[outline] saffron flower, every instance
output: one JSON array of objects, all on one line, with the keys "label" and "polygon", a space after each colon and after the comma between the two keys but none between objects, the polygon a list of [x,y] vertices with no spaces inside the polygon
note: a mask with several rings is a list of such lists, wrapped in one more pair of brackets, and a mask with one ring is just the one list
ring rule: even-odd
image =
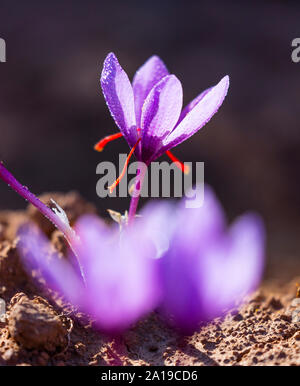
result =
[{"label": "saffron flower", "polygon": [[227,230],[225,217],[220,205],[211,189],[206,185],[203,206],[197,209],[187,209],[183,200],[174,211],[173,207],[169,208],[171,228],[169,239],[169,247],[161,259],[159,259],[163,298],[161,310],[175,325],[185,332],[191,332],[197,329],[200,322],[205,322],[223,314],[227,310],[238,305],[244,297],[256,288],[260,281],[262,275],[264,263],[264,229],[262,221],[258,215],[251,213],[240,216]]},{"label": "saffron flower", "polygon": [[164,202],[147,204],[141,213],[141,218],[121,231],[114,227],[110,228],[94,216],[81,217],[75,226],[75,230],[81,242],[74,248],[78,252],[86,281],[64,260],[56,258],[49,261],[41,251],[49,250],[49,243],[35,233],[25,231],[21,233],[22,254],[28,263],[28,255],[41,267],[48,284],[65,295],[69,301],[93,317],[100,329],[111,332],[120,331],[128,327],[150,311],[157,309],[169,323],[185,333],[191,333],[199,328],[200,324],[222,315],[233,307],[237,307],[246,295],[253,291],[259,283],[262,275],[264,263],[264,229],[261,219],[255,214],[249,213],[240,217],[227,229],[224,213],[212,190],[206,185],[203,207],[188,210],[184,199],[178,205]]},{"label": "saffron flower", "polygon": [[64,295],[70,302],[80,310],[88,314],[95,320],[95,324],[100,330],[111,333],[119,333],[157,306],[160,296],[156,261],[153,258],[153,245],[144,233],[134,225],[125,229],[120,233],[118,227],[109,227],[95,216],[82,216],[76,224],[75,231],[78,236],[77,244],[75,248],[81,263],[84,279],[72,264],[72,258],[64,259],[53,253],[50,259],[46,256],[51,248],[50,243],[40,231],[32,226],[21,229],[19,233],[20,239],[19,250],[26,266],[30,269],[39,267],[48,286]]},{"label": "saffron flower", "polygon": [[142,316],[153,309],[158,303],[160,296],[160,287],[158,283],[157,264],[153,258],[155,248],[153,243],[143,226],[139,223],[124,228],[120,234],[119,227],[109,227],[102,221],[95,216],[84,216],[79,219],[74,230],[70,225],[66,214],[60,206],[53,201],[56,207],[51,209],[42,202],[13,176],[6,168],[3,163],[0,163],[0,178],[10,186],[21,196],[33,205],[63,233],[70,247],[69,260],[62,259],[54,252],[49,261],[50,242],[37,227],[33,225],[22,227],[19,231],[20,241],[18,246],[25,265],[30,269],[40,267],[45,278],[47,285],[60,292],[75,306],[92,316],[95,320],[98,327],[104,331],[111,332],[118,332],[128,327]]},{"label": "saffron flower", "polygon": [[183,331],[189,333],[198,328],[201,322],[206,322],[222,314],[232,307],[237,306],[242,299],[257,286],[262,276],[264,261],[264,228],[261,220],[257,215],[249,213],[240,217],[227,229],[224,214],[212,190],[205,185],[203,207],[190,209],[184,200],[175,205],[165,202],[148,204],[143,210],[140,218],[120,231],[118,227],[109,227],[94,216],[85,216],[79,219],[74,231],[70,226],[65,213],[57,204],[53,211],[49,208],[23,186],[0,163],[0,177],[12,186],[14,190],[33,204],[63,232],[73,252],[77,258],[77,265],[73,264],[71,254],[68,260],[60,257],[54,253],[49,261],[50,243],[40,231],[32,226],[20,230],[20,238],[19,249],[26,265],[32,268],[40,267],[48,285],[64,294],[71,303],[94,318],[97,326],[104,331],[113,332],[120,332],[157,307],[169,321]]},{"label": "saffron flower", "polygon": [[85,280],[66,261],[55,257],[50,262],[42,251],[49,250],[49,243],[41,233],[25,231],[21,232],[21,252],[28,263],[28,255],[42,268],[48,284],[65,295],[73,304],[94,317],[99,328],[105,331],[119,331],[128,327],[142,316],[158,307],[161,313],[174,325],[184,332],[190,333],[197,329],[200,323],[209,321],[238,305],[240,301],[258,285],[263,271],[264,253],[264,230],[262,222],[256,214],[246,214],[237,219],[227,230],[223,211],[212,190],[206,186],[204,204],[200,209],[186,209],[184,199],[177,205],[166,203],[149,203],[142,211],[142,217],[119,233],[118,229],[108,227],[94,216],[84,216],[76,223],[75,230],[80,240],[74,248],[78,253]]},{"label": "saffron flower", "polygon": [[[95,145],[95,150],[102,151],[107,143],[122,136],[126,139],[131,149],[125,168],[133,152],[139,161],[141,161],[148,166],[154,160],[165,153],[185,172],[184,166],[169,150],[189,138],[204,126],[217,111],[223,102],[229,88],[229,77],[225,76],[217,85],[206,90],[199,95],[182,110],[183,94],[181,83],[175,75],[169,73],[165,65],[159,57],[153,56],[137,71],[131,84],[127,75],[120,65],[115,55],[111,52],[105,59],[101,77],[101,86],[107,105],[116,124],[121,132],[104,138]],[[120,179],[118,179],[111,189],[117,185]]]}]

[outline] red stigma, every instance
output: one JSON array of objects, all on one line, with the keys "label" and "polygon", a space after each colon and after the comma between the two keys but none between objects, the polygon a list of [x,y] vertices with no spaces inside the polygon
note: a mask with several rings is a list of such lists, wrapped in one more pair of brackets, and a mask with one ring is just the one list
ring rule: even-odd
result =
[{"label": "red stigma", "polygon": [[135,150],[137,146],[141,139],[140,137],[132,148],[126,160],[122,171],[120,175],[113,184],[109,186],[109,190],[111,194],[115,188],[120,182],[123,177],[124,177],[129,161]]},{"label": "red stigma", "polygon": [[98,142],[94,147],[94,150],[101,152],[107,144],[108,143],[123,136],[121,132],[119,132],[105,137]]},{"label": "red stigma", "polygon": [[190,170],[189,166],[184,164],[184,163],[180,161],[177,157],[173,155],[174,154],[170,152],[172,151],[166,151],[166,154],[175,164],[183,173],[188,174]]}]

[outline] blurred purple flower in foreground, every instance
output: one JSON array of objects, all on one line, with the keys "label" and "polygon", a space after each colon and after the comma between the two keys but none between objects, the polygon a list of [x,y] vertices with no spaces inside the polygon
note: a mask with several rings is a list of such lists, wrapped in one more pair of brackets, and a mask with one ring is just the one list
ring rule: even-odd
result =
[{"label": "blurred purple flower in foreground", "polygon": [[30,255],[42,269],[48,284],[62,292],[75,305],[95,318],[99,327],[107,331],[118,331],[128,327],[142,316],[158,307],[169,321],[185,332],[190,332],[197,328],[200,322],[210,320],[232,307],[258,285],[262,274],[264,255],[264,229],[261,221],[254,213],[241,216],[227,231],[223,212],[211,189],[206,186],[204,204],[200,209],[186,209],[184,200],[176,205],[164,202],[158,203],[149,203],[142,212],[142,217],[121,232],[117,229],[108,227],[94,216],[81,217],[74,228],[80,239],[75,246],[85,280],[85,284],[80,274],[76,272],[66,260],[56,257],[48,263],[43,251],[49,247],[49,242],[39,233],[27,231],[21,232],[21,250],[26,262]]},{"label": "blurred purple flower in foreground", "polygon": [[[65,259],[59,258],[56,254],[52,255],[50,261],[47,257],[51,246],[49,242],[41,232],[34,226],[24,228],[20,232],[20,251],[26,266],[30,269],[39,266],[46,280],[47,285],[63,294],[72,304],[93,317],[98,327],[102,330],[110,332],[117,332],[127,328],[145,314],[156,307],[159,295],[159,288],[156,262],[152,259],[153,253],[153,247],[146,235],[142,234],[139,228],[133,226],[120,233],[118,228],[107,226],[95,216],[82,216],[76,224],[76,233],[79,237],[74,247],[82,268],[84,281],[81,274]],[[68,261],[73,261],[70,256]]]},{"label": "blurred purple flower in foreground", "polygon": [[260,218],[254,214],[246,214],[237,219],[227,230],[223,211],[213,192],[206,186],[203,206],[198,209],[186,209],[183,200],[175,211],[171,210],[170,214],[173,230],[170,240],[170,248],[160,260],[161,281],[163,286],[163,300],[162,309],[164,313],[172,318],[174,324],[185,331],[190,332],[197,328],[200,322],[207,321],[221,315],[227,310],[237,305],[243,298],[247,294],[254,290],[259,283],[262,275],[264,263],[264,227]]},{"label": "blurred purple flower in foreground", "polygon": [[133,149],[138,160],[148,164],[175,146],[189,138],[205,125],[217,111],[223,102],[229,88],[229,77],[225,76],[217,85],[206,90],[199,95],[182,110],[183,94],[181,83],[175,75],[169,73],[166,67],[160,58],[156,56],[150,57],[142,67],[137,71],[131,84],[127,75],[120,65],[115,55],[111,53],[105,58],[101,79],[101,84],[104,96],[110,112],[121,132],[105,138],[95,145],[96,150],[101,151],[108,142],[123,135],[129,145]]}]

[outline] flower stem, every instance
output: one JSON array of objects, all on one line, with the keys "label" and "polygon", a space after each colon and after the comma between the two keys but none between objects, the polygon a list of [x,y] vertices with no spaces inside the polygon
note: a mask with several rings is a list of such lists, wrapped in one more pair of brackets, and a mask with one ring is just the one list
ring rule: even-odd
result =
[{"label": "flower stem", "polygon": [[27,187],[22,185],[4,166],[3,162],[0,162],[0,178],[9,185],[12,189],[38,209],[52,224],[63,233],[78,262],[82,277],[84,281],[85,281],[83,272],[76,249],[79,239],[74,230],[70,226],[70,225],[62,220],[60,216],[59,216],[33,194],[29,191]]},{"label": "flower stem", "polygon": [[129,224],[133,221],[136,214],[137,209],[143,182],[147,169],[147,165],[141,162],[137,171],[136,179],[135,185],[130,204],[128,218],[128,222]]}]

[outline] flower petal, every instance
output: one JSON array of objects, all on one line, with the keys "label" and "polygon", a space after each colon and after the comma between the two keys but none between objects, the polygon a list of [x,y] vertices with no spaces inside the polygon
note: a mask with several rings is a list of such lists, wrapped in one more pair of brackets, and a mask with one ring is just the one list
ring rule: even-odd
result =
[{"label": "flower petal", "polygon": [[134,77],[132,82],[134,94],[135,105],[136,117],[138,125],[140,125],[141,116],[142,112],[142,107],[145,100],[150,91],[161,79],[169,74],[168,70],[162,60],[157,56],[152,56],[138,69]]},{"label": "flower petal", "polygon": [[76,306],[83,306],[84,290],[83,283],[70,264],[64,259],[58,257],[56,253],[51,253],[51,245],[49,241],[36,226],[31,224],[20,228],[18,235],[20,237],[20,241],[18,245],[18,249],[26,268],[30,271],[36,268],[40,268],[47,284],[52,288],[65,296]]},{"label": "flower petal", "polygon": [[242,216],[234,222],[229,231],[229,236],[231,237],[233,245],[231,252],[231,257],[235,264],[235,272],[240,272],[235,282],[235,286],[233,289],[235,294],[246,294],[255,289],[261,278],[263,272],[265,243],[265,234],[263,222],[257,214],[250,213]]},{"label": "flower petal", "polygon": [[229,77],[225,76],[217,85],[210,89],[202,99],[194,107],[175,128],[170,134],[169,136],[164,139],[163,143],[164,147],[163,152],[177,145],[187,139],[194,134],[206,124],[212,117],[216,113],[223,102],[228,90],[229,84]]},{"label": "flower petal", "polygon": [[[181,83],[176,77],[175,75],[168,75],[162,79],[152,88],[145,101],[142,109],[141,126],[142,132],[143,154],[142,153],[143,160],[148,161],[155,155],[161,145],[163,140],[172,130],[179,118],[182,106],[183,93]],[[147,155],[143,152],[147,150]]]},{"label": "flower petal", "polygon": [[195,98],[183,109],[181,113],[178,121],[177,124],[178,125],[193,108],[197,105],[212,88],[213,87],[210,87],[202,92]]},{"label": "flower petal", "polygon": [[[176,214],[176,209],[175,205],[165,201],[157,202],[148,202],[141,212],[141,219],[136,219],[135,223],[137,228],[142,229],[144,234],[147,235],[153,244],[154,249],[153,252],[153,258],[161,258],[170,246],[171,239],[176,229],[177,221],[175,221]],[[140,225],[140,220],[142,220],[142,228]]]},{"label": "flower petal", "polygon": [[187,332],[191,332],[198,326],[199,322],[205,320],[208,312],[213,306],[204,307],[202,303],[202,298],[206,293],[201,291],[201,283],[206,273],[204,269],[199,269],[200,262],[212,245],[218,244],[225,230],[225,217],[221,206],[212,190],[209,186],[205,186],[205,193],[203,206],[196,209],[187,209],[185,206],[185,200],[182,200],[175,211],[173,209],[172,225],[175,229],[171,242],[169,251],[159,260],[162,274],[162,280],[164,287],[164,299],[162,309],[165,314],[173,316],[173,321],[178,327]]},{"label": "flower petal", "polygon": [[132,226],[120,233],[118,227],[114,230],[108,228],[94,216],[85,216],[76,223],[76,230],[82,242],[82,249],[81,254],[85,269],[87,288],[85,302],[86,310],[93,316],[98,327],[103,330],[110,332],[119,332],[138,320],[142,316],[156,307],[159,294],[157,290],[158,286],[157,282],[156,263],[152,258],[153,245],[146,240],[148,236],[144,234],[143,227]]},{"label": "flower petal", "polygon": [[[178,233],[176,237],[177,240],[182,239],[182,242],[186,244],[188,249],[192,251],[194,246],[197,246],[195,253],[201,248],[205,248],[223,233],[226,228],[226,218],[222,207],[213,190],[210,186],[205,184],[204,189],[204,198],[202,206],[195,208],[189,208],[187,205],[188,198],[182,199],[178,206],[179,210],[178,220],[179,224],[184,224],[184,228],[178,227]],[[196,185],[194,189],[198,189]],[[188,191],[186,195],[190,194]]]},{"label": "flower petal", "polygon": [[95,260],[100,259],[103,254],[109,249],[105,247],[110,243],[110,241],[113,236],[113,230],[117,230],[115,226],[109,227],[95,215],[82,215],[77,221],[75,225],[75,231],[78,236],[80,241],[77,246],[77,250],[81,258],[81,262],[86,279],[87,282],[89,282],[89,277],[94,270]]},{"label": "flower petal", "polygon": [[200,270],[204,273],[202,283],[203,305],[206,310],[208,319],[214,317],[223,311],[236,305],[248,294],[256,288],[262,276],[264,261],[264,229],[262,221],[257,215],[251,214],[247,214],[237,219],[229,231],[224,242],[214,246],[209,252],[199,260],[200,264]]},{"label": "flower petal", "polygon": [[116,57],[112,52],[106,56],[101,76],[101,85],[106,102],[111,114],[123,135],[131,147],[134,145],[137,140],[136,121],[135,114],[133,90],[127,75],[120,65]]},{"label": "flower petal", "polygon": [[169,249],[159,261],[162,278],[164,296],[161,309],[168,318],[171,316],[171,322],[175,324],[185,332],[191,332],[197,328],[200,322],[209,321],[240,302],[244,296],[254,289],[258,284],[262,275],[264,259],[264,227],[260,218],[253,214],[248,214],[241,217],[226,232],[222,210],[211,189],[206,186],[204,206],[200,209],[186,209],[181,203],[172,221],[176,223],[175,232],[171,240]]}]

